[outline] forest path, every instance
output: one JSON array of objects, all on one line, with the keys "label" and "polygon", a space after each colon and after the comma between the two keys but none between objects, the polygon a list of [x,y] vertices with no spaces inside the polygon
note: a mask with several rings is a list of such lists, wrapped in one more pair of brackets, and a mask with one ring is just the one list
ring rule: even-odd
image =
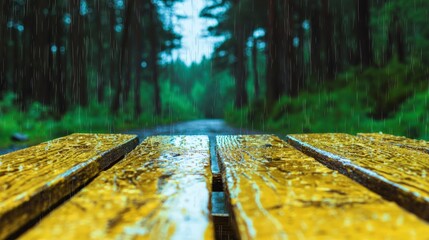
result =
[{"label": "forest path", "polygon": [[143,141],[146,137],[154,135],[208,135],[209,137],[213,137],[217,135],[225,135],[248,134],[257,134],[261,132],[240,128],[235,128],[227,124],[224,120],[220,119],[203,119],[199,120],[196,120],[177,123],[167,125],[157,126],[153,128],[132,130],[123,132],[129,134],[135,134],[139,136],[140,141]]}]

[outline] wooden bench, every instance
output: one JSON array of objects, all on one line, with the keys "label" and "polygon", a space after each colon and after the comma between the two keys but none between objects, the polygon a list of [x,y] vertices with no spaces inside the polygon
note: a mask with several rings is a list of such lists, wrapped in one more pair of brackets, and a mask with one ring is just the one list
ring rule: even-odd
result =
[{"label": "wooden bench", "polygon": [[[285,142],[276,137],[270,136],[219,136],[217,142],[219,159],[221,160],[226,191],[232,208],[232,212],[239,235],[243,239],[395,239],[410,239],[417,236],[424,238],[428,237],[429,229],[428,224],[408,213],[393,203],[386,200],[341,174],[324,166],[312,158],[295,149]],[[319,139],[323,136],[309,136],[307,140]],[[296,138],[309,135],[295,135]]]},{"label": "wooden bench", "polygon": [[39,145],[1,156],[0,161],[0,240],[25,225],[29,221],[48,209],[62,199],[82,186],[105,168],[134,148],[138,143],[137,137],[128,135],[75,134],[46,142]]},{"label": "wooden bench", "polygon": [[[0,238],[45,239],[219,239],[225,236],[233,238],[246,239],[428,239],[429,233],[428,215],[429,161],[427,142],[382,134],[359,134],[355,136],[344,134],[311,134],[289,135],[286,142],[272,135],[217,136],[211,143],[207,136],[155,136],[147,138],[139,146],[137,137],[132,135],[92,134],[74,134],[0,157]],[[221,214],[213,212],[218,209],[224,195],[227,208]],[[220,177],[210,169],[217,169],[217,162],[220,167]]]},{"label": "wooden bench", "polygon": [[403,207],[413,212],[425,220],[429,220],[429,181],[427,174],[429,171],[429,155],[421,151],[415,151],[405,146],[412,146],[406,143],[402,146],[398,146],[390,141],[384,142],[378,138],[375,141],[370,138],[352,136],[347,134],[307,134],[303,135],[292,135],[288,136],[288,141],[299,149],[311,156],[316,158],[326,165],[337,170],[383,196],[387,199],[395,201]]}]

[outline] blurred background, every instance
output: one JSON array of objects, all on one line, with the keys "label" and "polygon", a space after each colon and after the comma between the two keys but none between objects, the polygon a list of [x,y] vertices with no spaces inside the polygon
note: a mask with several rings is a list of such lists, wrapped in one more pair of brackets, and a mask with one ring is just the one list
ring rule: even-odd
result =
[{"label": "blurred background", "polygon": [[75,132],[119,132],[131,129],[143,129],[165,124],[196,119],[220,118],[234,126],[278,133],[341,132],[384,132],[429,140],[428,124],[429,32],[429,1],[424,0],[206,0],[0,0],[0,148],[9,147],[15,141],[25,140],[30,144]]}]

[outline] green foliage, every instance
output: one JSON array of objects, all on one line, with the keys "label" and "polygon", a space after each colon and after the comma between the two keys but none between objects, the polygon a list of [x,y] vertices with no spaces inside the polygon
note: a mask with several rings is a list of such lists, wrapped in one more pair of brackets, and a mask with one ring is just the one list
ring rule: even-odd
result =
[{"label": "green foliage", "polygon": [[429,133],[428,129],[429,121],[429,111],[428,113],[429,105],[428,101],[429,97],[429,90],[426,90],[416,94],[412,97],[407,100],[400,108],[394,119],[402,134],[408,136],[415,138],[429,139]]},{"label": "green foliage", "polygon": [[163,117],[170,120],[169,122],[173,122],[181,120],[187,120],[194,119],[203,117],[200,110],[196,108],[195,103],[189,96],[180,91],[180,88],[177,86],[175,86],[168,82],[165,82],[162,86],[162,91],[163,111]]},{"label": "green foliage", "polygon": [[11,111],[14,107],[14,103],[16,99],[16,94],[15,94],[11,92],[7,92],[3,97],[3,98],[0,102],[0,114],[4,114],[7,112]]},{"label": "green foliage", "polygon": [[184,94],[180,92],[178,87],[170,85],[166,82],[163,82],[162,91],[163,107],[164,111],[161,116],[154,116],[152,103],[153,93],[148,90],[152,86],[146,83],[141,87],[146,90],[142,96],[143,108],[145,108],[144,113],[139,116],[133,116],[133,104],[129,102],[125,104],[116,115],[112,115],[109,103],[98,103],[93,100],[87,108],[75,107],[70,110],[59,120],[53,118],[53,109],[36,102],[32,103],[26,111],[19,111],[14,103],[16,96],[8,92],[0,102],[0,148],[4,148],[14,144],[10,138],[12,134],[18,132],[29,135],[29,141],[23,144],[31,145],[43,141],[77,132],[98,133],[110,133],[119,132],[131,129],[138,129],[152,127],[157,125],[186,120],[202,117],[201,111],[195,107],[195,103]]},{"label": "green foliage", "polygon": [[416,62],[407,65],[401,64],[396,61],[393,61],[384,68],[368,68],[363,73],[358,75],[360,85],[359,88],[368,94],[369,101],[374,103],[374,107],[371,114],[374,118],[381,119],[388,117],[392,117],[402,103],[408,98],[415,94],[415,91],[427,89],[428,87],[429,68],[420,63]]},{"label": "green foliage", "polygon": [[416,57],[425,64],[429,63],[429,54],[421,54],[429,51],[429,25],[427,24],[427,20],[429,5],[429,1],[425,0],[416,0],[412,1],[406,0],[395,0],[383,2],[380,6],[372,8],[371,26],[373,35],[375,55],[377,62],[382,62],[384,53],[386,49],[388,29],[394,15],[398,16],[399,22],[404,31],[403,35],[407,48],[407,52],[412,56]]},{"label": "green foliage", "polygon": [[10,138],[13,133],[20,132],[28,134],[33,143],[41,141],[51,136],[51,128],[53,121],[50,117],[46,118],[48,114],[47,108],[37,103],[33,103],[29,108],[27,112],[22,112],[18,110],[14,104],[17,95],[9,92],[0,100],[0,147],[6,147],[12,144]]},{"label": "green foliage", "polygon": [[393,61],[383,68],[369,68],[361,71],[357,68],[352,68],[348,71],[342,73],[328,84],[306,91],[301,92],[298,96],[293,98],[286,96],[282,97],[275,105],[269,108],[261,101],[254,102],[248,107],[236,110],[231,106],[225,110],[225,119],[237,126],[250,127],[277,133],[281,135],[293,133],[309,133],[344,132],[353,134],[359,132],[382,132],[418,138],[429,139],[428,125],[429,121],[429,103],[428,68],[417,62],[409,64],[401,64],[396,61]]}]

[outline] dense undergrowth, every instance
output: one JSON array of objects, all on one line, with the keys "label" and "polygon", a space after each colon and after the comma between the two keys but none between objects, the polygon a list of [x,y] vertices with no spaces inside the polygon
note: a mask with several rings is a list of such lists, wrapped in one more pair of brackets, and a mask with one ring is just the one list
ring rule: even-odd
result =
[{"label": "dense undergrowth", "polygon": [[231,107],[226,111],[225,118],[235,125],[251,127],[278,133],[282,135],[290,133],[335,132],[357,133],[362,132],[381,132],[406,136],[413,138],[429,139],[428,125],[429,121],[429,90],[428,86],[429,74],[428,68],[417,62],[405,65],[394,61],[382,68],[369,68],[362,71],[357,68],[351,69],[342,73],[334,80],[317,85],[301,93],[295,98],[284,96],[273,106],[269,107],[260,101],[255,101],[248,107],[238,110]]},{"label": "dense undergrowth", "polygon": [[[162,92],[162,103],[164,111],[159,117],[153,114],[152,96],[151,92],[147,90],[142,97],[142,101],[144,110],[140,116],[133,115],[133,103],[125,104],[118,113],[114,114],[110,111],[110,105],[107,103],[98,103],[94,101],[86,108],[76,107],[68,111],[65,115],[58,119],[54,118],[53,110],[36,102],[32,103],[26,111],[20,111],[16,104],[16,95],[10,92],[6,94],[0,102],[0,148],[5,148],[15,144],[19,144],[32,145],[43,141],[73,133],[79,132],[94,133],[114,133],[132,129],[141,129],[175,122],[201,118],[202,114],[196,109],[193,102],[177,90],[171,88],[168,84],[164,84]],[[28,135],[29,140],[22,143],[14,143],[10,137],[15,133],[22,133]],[[150,89],[147,85],[142,87],[146,89]]]}]

